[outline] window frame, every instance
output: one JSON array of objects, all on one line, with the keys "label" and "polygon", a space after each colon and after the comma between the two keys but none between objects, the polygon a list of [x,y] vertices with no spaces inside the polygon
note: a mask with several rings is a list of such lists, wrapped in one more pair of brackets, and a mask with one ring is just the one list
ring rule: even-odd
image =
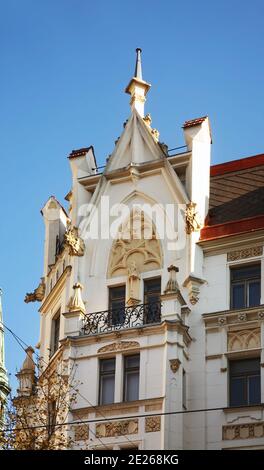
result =
[{"label": "window frame", "polygon": [[[261,404],[261,360],[260,356],[251,356],[249,357],[240,357],[229,359],[228,375],[229,389],[229,407],[233,407],[256,406]],[[232,398],[232,378],[240,378],[246,381],[243,385],[243,394],[245,398],[245,403],[234,404]],[[245,361],[249,361],[258,360],[258,370],[245,371],[232,373],[231,368],[232,363],[236,363]],[[249,384],[249,377],[259,377],[259,394],[260,398],[258,403],[250,403]]]},{"label": "window frame", "polygon": [[[230,291],[229,300],[230,310],[234,310],[244,308],[252,308],[255,306],[249,306],[249,284],[253,281],[259,280],[260,288],[260,296],[259,303],[255,307],[261,304],[261,275],[262,273],[261,260],[249,263],[237,264],[229,265],[229,293]],[[236,281],[232,281],[232,271],[238,270],[240,269],[254,267],[254,266],[259,268],[259,277],[250,277]],[[237,284],[243,284],[244,288],[244,307],[233,307],[233,286]]]},{"label": "window frame", "polygon": [[[139,400],[140,386],[140,353],[135,353],[137,354],[132,354],[123,356],[123,402],[128,402],[135,401]],[[130,372],[136,372],[134,371],[138,372],[138,396],[137,398],[132,400],[128,400],[127,395],[127,374]],[[138,366],[136,367],[127,367],[126,364],[127,360],[133,357],[137,357],[138,359]]]},{"label": "window frame", "polygon": [[[115,401],[115,394],[116,374],[116,357],[114,356],[115,357],[100,358],[99,361],[99,379],[98,400],[98,405],[100,406],[113,404]],[[110,376],[112,375],[114,379],[114,386],[113,401],[108,403],[103,403],[102,398],[103,382],[102,378],[106,376]],[[114,368],[110,371],[104,371],[102,370],[102,366],[103,362],[107,361],[111,361],[109,360],[114,361]]]},{"label": "window frame", "polygon": [[[143,279],[143,288],[144,316],[144,324],[149,324],[153,323],[153,319],[151,314],[149,319],[148,317],[149,315],[149,305],[151,305],[151,302],[148,302],[147,299],[146,287],[147,283],[152,281],[159,280],[160,282],[160,287],[159,300],[160,306],[156,313],[159,313],[159,317],[161,313],[161,299],[160,301],[162,282],[162,278],[159,274],[159,276],[147,277]],[[153,291],[154,296],[155,295],[155,291]],[[154,322],[155,324],[155,320],[154,318]]]},{"label": "window frame", "polygon": [[[124,283],[121,284],[108,286],[108,312],[109,312],[108,316],[108,320],[109,326],[115,325],[122,324],[124,323],[125,319],[126,298],[126,284]],[[123,288],[124,290],[124,297],[120,297],[120,302],[123,298],[124,300],[124,311],[123,322],[121,323],[120,321],[120,323],[113,321],[113,311],[116,310],[112,308],[112,303],[113,299],[111,297],[111,291],[112,293],[114,289],[118,289],[119,288]],[[119,310],[122,311],[122,309]]]},{"label": "window frame", "polygon": [[[51,349],[50,347],[51,352],[50,357],[52,357],[58,350],[60,346],[59,341],[60,343],[60,337],[61,317],[61,308],[58,308],[54,316],[52,317],[51,332]],[[58,328],[57,325],[57,321],[58,323]],[[55,348],[56,345],[56,350]]]}]

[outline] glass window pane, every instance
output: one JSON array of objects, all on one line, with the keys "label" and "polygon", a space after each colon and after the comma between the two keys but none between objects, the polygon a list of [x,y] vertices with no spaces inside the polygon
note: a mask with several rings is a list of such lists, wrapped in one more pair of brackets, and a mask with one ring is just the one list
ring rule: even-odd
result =
[{"label": "glass window pane", "polygon": [[232,377],[230,381],[230,406],[236,406],[243,405],[247,404],[246,393],[246,379],[243,377]]},{"label": "glass window pane", "polygon": [[104,371],[109,371],[114,372],[115,370],[115,359],[106,359],[101,361],[101,371],[106,372]]},{"label": "glass window pane", "polygon": [[248,265],[243,267],[235,268],[231,268],[231,280],[243,280],[255,278],[260,278],[260,264],[256,264],[258,265]]},{"label": "glass window pane", "polygon": [[126,369],[131,368],[135,368],[133,367],[139,368],[139,360],[140,356],[138,355],[134,355],[136,356],[127,356],[125,359],[126,364],[125,365]]},{"label": "glass window pane", "polygon": [[246,374],[250,373],[254,375],[260,374],[260,359],[258,358],[254,358],[250,359],[246,359],[240,360],[230,361],[230,372],[232,376],[235,374],[237,375]]},{"label": "glass window pane", "polygon": [[252,376],[248,377],[248,403],[251,404],[258,404],[261,402],[260,385],[260,375],[255,375],[257,376]]},{"label": "glass window pane", "polygon": [[232,308],[243,308],[246,306],[245,303],[245,288],[244,284],[236,284],[232,286]]},{"label": "glass window pane", "polygon": [[106,375],[101,378],[101,404],[109,404],[114,402],[115,379],[113,375]]},{"label": "glass window pane", "polygon": [[126,375],[126,393],[125,400],[127,401],[138,400],[139,396],[139,371],[135,371],[133,372],[127,372]]},{"label": "glass window pane", "polygon": [[255,306],[260,305],[260,281],[251,281],[248,285],[248,306],[251,307]]}]

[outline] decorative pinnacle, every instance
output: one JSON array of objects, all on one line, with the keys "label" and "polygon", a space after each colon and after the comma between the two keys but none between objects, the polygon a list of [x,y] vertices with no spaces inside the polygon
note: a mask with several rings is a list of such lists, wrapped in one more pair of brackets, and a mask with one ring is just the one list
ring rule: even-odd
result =
[{"label": "decorative pinnacle", "polygon": [[142,50],[141,48],[137,48],[136,51],[137,56],[136,61],[135,72],[134,76],[139,79],[142,80],[142,72],[141,55]]}]

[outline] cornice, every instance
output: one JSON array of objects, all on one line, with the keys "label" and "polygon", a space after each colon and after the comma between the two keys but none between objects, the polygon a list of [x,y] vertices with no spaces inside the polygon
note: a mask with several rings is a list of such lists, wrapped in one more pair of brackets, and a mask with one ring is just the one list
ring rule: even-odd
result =
[{"label": "cornice", "polygon": [[223,327],[238,325],[242,327],[250,323],[254,323],[264,321],[264,304],[257,307],[237,309],[235,310],[228,310],[202,314],[205,325],[207,329],[215,329]]},{"label": "cornice", "polygon": [[260,245],[263,243],[264,245],[264,230],[253,231],[253,232],[231,235],[225,238],[221,238],[210,240],[201,240],[196,243],[203,249],[205,256],[224,253],[231,249],[239,249],[253,247],[256,243]]},{"label": "cornice", "polygon": [[100,343],[106,341],[116,341],[120,339],[129,338],[138,338],[141,336],[147,336],[155,334],[163,334],[167,331],[177,331],[183,335],[183,340],[186,345],[189,345],[192,339],[189,333],[189,327],[183,324],[181,320],[165,320],[161,323],[150,325],[144,325],[141,327],[130,328],[116,331],[112,331],[108,332],[90,335],[70,336],[64,338],[61,342],[61,344],[69,344],[74,343],[79,345],[85,345],[91,343]]}]

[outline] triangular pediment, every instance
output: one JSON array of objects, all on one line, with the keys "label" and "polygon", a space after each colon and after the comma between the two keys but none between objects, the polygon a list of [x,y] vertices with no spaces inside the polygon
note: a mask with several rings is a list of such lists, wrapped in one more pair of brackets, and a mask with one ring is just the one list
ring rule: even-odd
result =
[{"label": "triangular pediment", "polygon": [[105,173],[111,172],[118,169],[125,168],[131,165],[139,165],[150,161],[163,159],[165,155],[161,147],[157,142],[151,132],[150,128],[141,117],[136,110],[133,110],[131,116],[127,122],[124,130],[118,141],[105,169]]}]

